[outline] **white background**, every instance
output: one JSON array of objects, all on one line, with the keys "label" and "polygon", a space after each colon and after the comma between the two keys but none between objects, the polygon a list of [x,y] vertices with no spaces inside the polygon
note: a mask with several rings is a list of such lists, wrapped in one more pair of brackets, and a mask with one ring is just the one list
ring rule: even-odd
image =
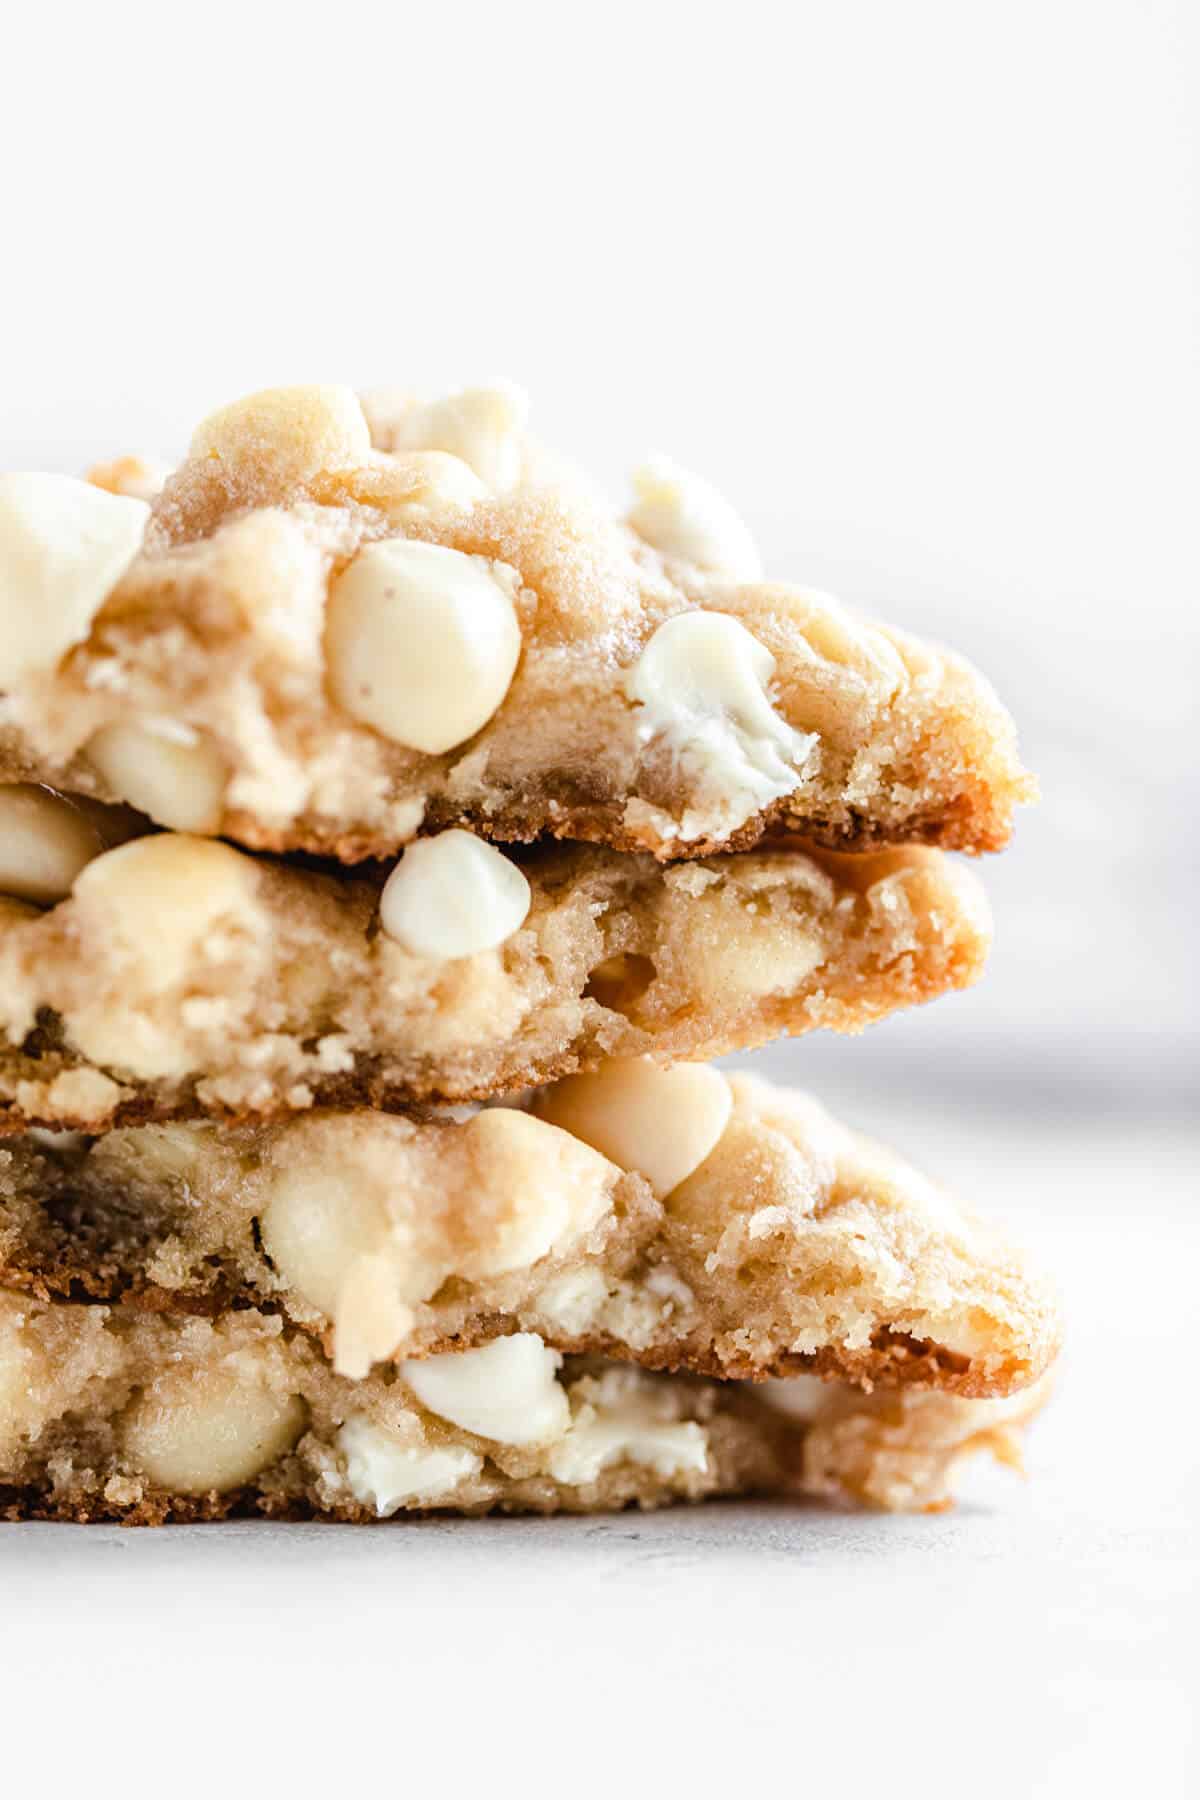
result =
[{"label": "white background", "polygon": [[724,486],[760,536],[771,572],[810,582],[974,654],[1012,706],[1046,797],[988,876],[1000,935],[984,987],[854,1041],[806,1041],[765,1055],[1016,1221],[1063,1269],[1076,1329],[1061,1402],[1036,1437],[1029,1490],[994,1485],[952,1520],[883,1523],[727,1512],[568,1526],[425,1527],[381,1534],[0,1534],[0,1603],[31,1744],[55,1735],[54,1707],[123,1700],[103,1735],[119,1767],[133,1726],[158,1778],[185,1778],[196,1738],[231,1758],[213,1703],[223,1689],[258,1719],[257,1754],[328,1782],[375,1754],[374,1781],[583,1786],[789,1783],[837,1773],[842,1790],[927,1774],[927,1792],[1123,1792],[1139,1775],[1180,1794],[1198,1572],[1193,1343],[1197,835],[1197,99],[1200,94],[1200,7],[1186,0],[805,0],[795,4],[178,6],[161,4],[22,8],[4,35],[0,465],[75,467],[126,448],[174,454],[207,409],[255,385],[315,379],[431,387],[507,372],[531,389],[536,426],[621,493],[627,468],[647,448],[664,449]]}]

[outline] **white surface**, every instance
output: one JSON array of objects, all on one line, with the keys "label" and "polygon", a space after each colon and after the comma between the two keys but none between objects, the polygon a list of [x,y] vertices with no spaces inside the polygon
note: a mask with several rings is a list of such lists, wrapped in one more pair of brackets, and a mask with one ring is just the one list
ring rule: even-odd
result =
[{"label": "white surface", "polygon": [[[136,1533],[107,1528],[0,1527],[3,1701],[30,1745],[54,1739],[56,1707],[68,1696],[77,1743],[90,1723],[116,1749],[120,1718],[136,1720],[139,1753],[87,1791],[108,1794],[135,1768],[180,1770],[184,1784],[229,1775],[233,1753],[272,1758],[271,1786],[354,1793],[360,1779],[423,1793],[750,1793],[810,1790],[947,1797],[1125,1795],[1148,1785],[1157,1800],[1195,1793],[1194,1722],[1200,1630],[1200,1464],[1194,1383],[1195,1285],[1200,1249],[1195,1135],[1107,1128],[1017,1134],[981,1117],[948,1124],[879,1112],[870,1119],[933,1169],[956,1168],[977,1197],[1030,1233],[1064,1274],[1072,1328],[1060,1394],[1030,1440],[1029,1483],[977,1466],[956,1512],[896,1519],[744,1504],[591,1520],[397,1523],[379,1528],[232,1526]],[[1120,1296],[1131,1269],[1153,1282]]]},{"label": "white surface", "polygon": [[1013,708],[1046,797],[990,880],[1001,915],[994,977],[965,1005],[894,1039],[892,1069],[918,1056],[924,1076],[969,1091],[981,1055],[1014,1094],[1060,1082],[1115,1098],[1119,1080],[1183,1103],[1198,1042],[1192,897],[1197,879],[1197,768],[1200,416],[1199,6],[1192,0],[851,0],[744,0],[734,8],[634,0],[579,7],[534,0],[416,7],[341,0],[335,15],[211,0],[201,15],[116,0],[88,9],[22,8],[5,49],[14,70],[0,112],[8,276],[0,285],[0,461],[74,467],[126,448],[174,456],[210,407],[274,381],[338,380],[428,388],[508,372],[531,390],[534,428],[621,493],[646,450],[665,451],[725,490],[760,541],[769,571],[829,587],[854,605],[944,637],[978,659]]},{"label": "white surface", "polygon": [[[240,1748],[279,1792],[459,1791],[774,1792],[1170,1796],[1186,1792],[1183,1740],[1195,1691],[1198,1481],[1194,1376],[1196,1223],[1186,1140],[1169,1120],[1195,1090],[1197,589],[1198,7],[1190,0],[861,0],[815,3],[398,6],[343,0],[333,13],[213,0],[201,10],[114,4],[21,10],[4,41],[5,278],[0,285],[0,463],[71,468],[126,448],[175,454],[206,410],[256,385],[319,379],[440,385],[506,371],[532,389],[535,425],[619,491],[645,450],[669,452],[725,489],[761,542],[768,567],[961,645],[1011,701],[1047,797],[989,878],[1001,930],[989,980],[974,992],[850,1042],[812,1039],[766,1058],[1027,1225],[1064,1271],[1074,1327],[1061,1400],[1032,1441],[1033,1482],[976,1478],[974,1503],[945,1518],[886,1521],[752,1508],[572,1523],[429,1524],[374,1533],[240,1529],[163,1534],[0,1529],[0,1644],[8,1786],[24,1749],[74,1788],[237,1789]],[[1125,1290],[1147,1262],[1158,1286]]]}]

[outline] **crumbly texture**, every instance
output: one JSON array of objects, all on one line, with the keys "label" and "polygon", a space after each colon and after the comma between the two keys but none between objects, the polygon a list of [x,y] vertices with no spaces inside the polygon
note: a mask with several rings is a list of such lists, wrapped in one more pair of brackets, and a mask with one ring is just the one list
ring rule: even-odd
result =
[{"label": "crumbly texture", "polygon": [[71,896],[46,912],[0,899],[0,1130],[43,1124],[91,1129],[174,1116],[248,1117],[324,1104],[392,1108],[426,1100],[465,1100],[530,1087],[615,1055],[697,1060],[821,1026],[852,1032],[896,1009],[971,983],[981,972],[991,934],[986,902],[968,870],[917,847],[855,858],[788,847],[668,867],[601,848],[547,845],[522,856],[533,899],[525,923],[497,948],[447,961],[415,955],[380,929],[381,870],[340,873],[257,858],[210,840],[160,834],[107,853],[82,870]]},{"label": "crumbly texture", "polygon": [[937,1512],[950,1507],[965,1465],[974,1456],[986,1452],[1007,1467],[1023,1472],[1022,1441],[1024,1430],[1049,1399],[1052,1383],[1047,1375],[1031,1387],[1005,1399],[972,1401],[941,1393],[879,1390],[869,1395],[833,1386],[805,1431],[800,1448],[799,1489],[811,1498],[854,1503],[875,1510]]},{"label": "crumbly texture", "polygon": [[[350,1382],[335,1376],[313,1342],[250,1310],[211,1320],[167,1318],[129,1309],[41,1302],[0,1292],[0,1518],[155,1524],[242,1516],[363,1522],[420,1511],[588,1512],[740,1492],[810,1494],[873,1506],[936,1509],[947,1504],[958,1467],[970,1452],[984,1448],[1015,1462],[1020,1429],[1044,1399],[1043,1387],[1008,1401],[970,1401],[939,1394],[862,1395],[816,1384],[796,1402],[795,1395],[568,1360],[557,1378],[565,1397],[544,1440],[517,1446],[478,1435],[428,1409],[402,1378]],[[225,1461],[226,1477],[207,1488],[197,1479],[163,1479],[183,1454],[193,1470],[197,1454]],[[242,1427],[248,1410],[262,1421],[263,1438],[246,1440]],[[241,1431],[242,1470],[229,1463],[229,1438]]]},{"label": "crumbly texture", "polygon": [[[965,660],[894,629],[858,621],[829,597],[776,583],[735,580],[654,548],[575,485],[554,483],[527,457],[523,477],[505,491],[441,497],[421,458],[364,446],[340,466],[307,466],[286,433],[257,418],[181,465],[157,498],[144,549],[96,615],[89,636],[51,669],[18,680],[3,704],[6,774],[119,800],[87,749],[103,726],[134,721],[215,754],[226,778],[211,829],[254,848],[306,850],[350,862],[391,855],[418,832],[459,823],[502,841],[528,841],[548,834],[676,859],[750,847],[766,833],[793,831],[840,849],[917,842],[976,852],[1000,849],[1010,836],[1014,808],[1035,792],[1018,759],[1012,722],[987,683]],[[514,572],[521,659],[503,700],[474,736],[437,755],[406,747],[342,710],[331,694],[325,619],[328,588],[364,546],[400,537],[442,545]],[[736,619],[775,660],[766,698],[784,725],[815,740],[771,798],[733,811],[709,760],[650,730],[625,681],[655,630],[670,618],[700,611]]]},{"label": "crumbly texture", "polygon": [[362,1373],[375,1361],[444,1353],[518,1330],[535,1333],[561,1351],[634,1357],[641,1365],[729,1378],[811,1371],[872,1385],[926,1387],[978,1398],[1011,1392],[1037,1379],[1058,1351],[1056,1299],[1010,1244],[893,1155],[839,1126],[812,1098],[745,1076],[732,1077],[733,1108],[710,1154],[662,1199],[640,1172],[620,1169],[569,1132],[528,1114],[498,1108],[459,1122],[329,1112],[236,1129],[184,1124],[116,1131],[88,1145],[12,1138],[0,1153],[0,1283],[36,1292],[214,1312],[234,1301],[277,1308],[320,1339],[339,1367]]}]

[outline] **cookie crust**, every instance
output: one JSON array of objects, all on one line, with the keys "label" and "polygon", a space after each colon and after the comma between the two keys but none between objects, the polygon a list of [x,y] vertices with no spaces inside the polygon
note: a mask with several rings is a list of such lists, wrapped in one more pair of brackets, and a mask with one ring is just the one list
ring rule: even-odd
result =
[{"label": "cookie crust", "polygon": [[[1007,1400],[977,1401],[911,1390],[883,1395],[806,1382],[753,1387],[613,1368],[591,1359],[568,1360],[559,1371],[563,1415],[546,1441],[519,1447],[483,1437],[430,1411],[403,1381],[348,1382],[335,1376],[314,1345],[250,1310],[207,1321],[147,1315],[126,1309],[39,1302],[0,1292],[0,1390],[10,1393],[8,1415],[0,1413],[0,1518],[142,1525],[249,1517],[366,1523],[416,1512],[594,1512],[736,1493],[776,1493],[885,1508],[939,1510],[949,1503],[963,1458],[981,1449],[1019,1463],[1020,1432],[1047,1397],[1045,1383]],[[296,1409],[286,1445],[261,1454],[261,1466],[246,1478],[215,1487],[158,1479],[146,1469],[145,1409],[177,1406],[181,1389],[202,1409],[215,1384]],[[398,1453],[424,1470],[413,1493],[384,1495],[378,1475],[355,1466],[347,1426],[367,1436],[374,1457]],[[11,1404],[14,1375],[19,1378],[17,1414]]]},{"label": "cookie crust", "polygon": [[[41,780],[108,800],[125,799],[92,751],[105,728],[137,721],[147,729],[199,747],[223,774],[207,829],[261,850],[304,850],[350,862],[391,856],[418,832],[459,824],[502,841],[576,837],[670,861],[747,848],[782,830],[846,851],[917,842],[976,853],[1004,847],[1016,808],[1036,791],[1018,760],[1013,723],[985,680],[963,659],[898,630],[858,620],[828,596],[720,571],[648,542],[574,482],[527,456],[515,481],[440,492],[427,451],[404,448],[399,422],[375,416],[375,448],[351,397],[317,400],[273,396],[206,434],[156,498],[143,550],[96,615],[89,635],[53,667],[16,681],[4,702],[7,778]],[[502,574],[514,589],[521,659],[502,702],[471,738],[435,755],[405,746],[348,713],[334,696],[326,622],[330,588],[364,549],[398,540],[444,547]],[[765,696],[783,726],[809,743],[790,771],[754,798],[732,801],[730,772],[657,728],[628,691],[629,676],[657,629],[686,615],[733,620],[773,662]],[[459,461],[434,449],[437,469]]]},{"label": "cookie crust", "polygon": [[986,901],[971,873],[934,852],[911,848],[852,858],[791,846],[663,868],[652,859],[581,846],[541,846],[520,859],[532,896],[526,922],[500,947],[445,962],[410,953],[379,927],[384,870],[337,872],[256,858],[207,840],[163,834],[107,852],[85,868],[71,896],[46,912],[0,900],[0,1132],[40,1124],[96,1131],[120,1124],[202,1115],[238,1120],[321,1106],[393,1109],[428,1101],[480,1099],[541,1084],[614,1056],[702,1059],[817,1027],[853,1032],[897,1009],[972,983],[981,972],[991,937]]},{"label": "cookie crust", "polygon": [[514,1331],[534,1332],[560,1352],[626,1358],[649,1368],[744,1380],[807,1372],[871,1387],[929,1388],[975,1398],[1005,1395],[1036,1381],[1057,1354],[1061,1328],[1055,1296],[1008,1241],[889,1152],[838,1125],[812,1098],[741,1074],[730,1079],[732,1107],[711,1151],[663,1198],[637,1168],[621,1168],[571,1133],[537,1116],[501,1109],[460,1121],[321,1114],[230,1130],[189,1124],[114,1132],[89,1144],[55,1149],[36,1139],[10,1139],[0,1154],[0,1284],[36,1293],[214,1315],[234,1304],[276,1309],[319,1340],[341,1370],[358,1374],[379,1363],[477,1346]]}]

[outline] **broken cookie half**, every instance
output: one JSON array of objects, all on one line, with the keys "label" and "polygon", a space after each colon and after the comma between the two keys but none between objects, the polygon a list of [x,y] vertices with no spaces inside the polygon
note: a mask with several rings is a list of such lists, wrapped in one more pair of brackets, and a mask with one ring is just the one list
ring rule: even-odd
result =
[{"label": "broken cookie half", "polygon": [[428,1100],[469,1100],[519,1090],[618,1056],[706,1057],[821,1026],[847,1031],[975,980],[991,941],[988,908],[975,878],[937,852],[914,847],[855,857],[785,846],[669,867],[599,847],[553,844],[511,855],[458,828],[418,841],[391,870],[332,871],[255,856],[204,837],[159,832],[106,848],[112,814],[20,783],[0,788],[0,917],[0,1131],[40,1124],[98,1131],[117,1123],[175,1116],[253,1117],[325,1104],[391,1108]]},{"label": "broken cookie half", "polygon": [[889,1508],[945,1506],[963,1459],[980,1448],[1019,1463],[1019,1433],[1045,1397],[1040,1385],[1006,1400],[972,1401],[937,1393],[863,1394],[818,1383],[719,1383],[562,1356],[528,1333],[356,1382],[337,1376],[312,1340],[253,1310],[234,1311],[213,1320],[148,1313],[134,1308],[47,1302],[0,1290],[0,1518],[148,1524],[244,1515],[367,1522],[415,1511],[587,1512],[736,1493],[804,1493]]},{"label": "broken cookie half", "polygon": [[369,419],[349,389],[310,387],[261,392],[225,408],[198,427],[187,459],[149,502],[144,465],[109,465],[91,485],[45,474],[0,476],[0,675],[3,772],[134,805],[164,826],[274,850],[309,850],[348,861],[391,856],[418,833],[457,824],[510,843],[553,834],[674,860],[751,846],[765,833],[792,831],[835,848],[921,842],[975,852],[1002,848],[1033,785],[1018,761],[1012,722],[986,682],[962,659],[891,628],[862,622],[825,595],[764,581],[752,540],[730,507],[702,481],[659,459],[637,472],[635,506],[620,519],[529,443],[521,398],[507,387],[467,391],[431,405],[376,400]]},{"label": "broken cookie half", "polygon": [[559,1352],[625,1357],[648,1367],[730,1378],[811,1372],[874,1387],[922,1387],[973,1398],[1004,1396],[1033,1384],[1055,1358],[1060,1330],[1055,1297],[1009,1242],[891,1154],[837,1125],[811,1097],[693,1064],[664,1069],[642,1060],[616,1062],[532,1095],[528,1111],[491,1107],[463,1120],[320,1112],[253,1127],[177,1124],[114,1131],[92,1142],[37,1135],[8,1139],[0,1151],[0,1285],[41,1293],[213,1313],[236,1303],[276,1309],[323,1345],[339,1375],[362,1379],[377,1364],[394,1364],[417,1389],[443,1354],[530,1332]]}]

